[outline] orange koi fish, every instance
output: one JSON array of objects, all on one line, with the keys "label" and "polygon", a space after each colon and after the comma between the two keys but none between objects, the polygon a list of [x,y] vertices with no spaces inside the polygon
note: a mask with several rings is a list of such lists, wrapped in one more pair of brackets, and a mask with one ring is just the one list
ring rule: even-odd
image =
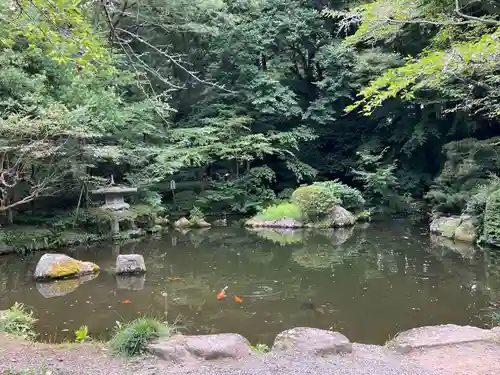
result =
[{"label": "orange koi fish", "polygon": [[175,277],[167,277],[167,280],[170,281],[183,280],[181,279],[183,278],[179,277],[173,276]]},{"label": "orange koi fish", "polygon": [[130,304],[131,302],[131,301],[127,299],[127,300],[122,301],[123,304]]},{"label": "orange koi fish", "polygon": [[217,296],[217,299],[220,300],[226,297],[226,293],[225,292],[228,288],[228,286],[226,286],[226,288],[225,286]]},{"label": "orange koi fish", "polygon": [[239,303],[242,303],[243,301],[243,299],[237,296],[234,296],[234,300]]}]

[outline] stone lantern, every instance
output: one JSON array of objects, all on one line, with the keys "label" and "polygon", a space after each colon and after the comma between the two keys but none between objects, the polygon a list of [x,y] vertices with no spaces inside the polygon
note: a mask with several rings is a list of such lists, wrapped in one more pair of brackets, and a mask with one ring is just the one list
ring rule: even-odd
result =
[{"label": "stone lantern", "polygon": [[119,233],[119,212],[127,210],[130,206],[124,199],[126,195],[128,195],[137,192],[137,188],[114,186],[93,190],[92,193],[94,195],[103,195],[105,200],[105,204],[99,208],[112,212],[116,212],[116,215],[112,215],[111,232],[113,235]]}]

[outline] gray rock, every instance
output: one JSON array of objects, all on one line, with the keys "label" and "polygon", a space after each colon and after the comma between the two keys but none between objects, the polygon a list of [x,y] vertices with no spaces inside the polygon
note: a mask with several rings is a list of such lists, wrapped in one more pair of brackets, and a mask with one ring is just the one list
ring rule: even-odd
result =
[{"label": "gray rock", "polygon": [[430,225],[430,232],[440,235],[447,238],[453,238],[455,234],[456,229],[457,229],[461,222],[461,218],[456,216],[452,216],[448,217],[440,217],[433,220]]},{"label": "gray rock", "polygon": [[217,219],[219,220],[215,220],[212,224],[214,225],[212,226],[222,227],[226,227],[227,225],[227,219]]},{"label": "gray rock", "polygon": [[262,220],[250,219],[245,222],[245,226],[252,227],[259,227],[282,228],[301,228],[305,226],[303,224],[295,220],[291,219],[269,220]]},{"label": "gray rock", "polygon": [[400,333],[391,341],[387,343],[387,346],[400,353],[408,353],[415,349],[436,347],[434,346],[454,345],[474,342],[479,341],[498,341],[500,338],[499,332],[495,330],[488,330],[470,326],[461,326],[449,324],[448,325],[430,326],[426,326],[413,329]]},{"label": "gray rock", "polygon": [[240,335],[229,333],[222,334],[187,336],[178,335],[169,339],[159,340],[149,345],[148,351],[163,360],[177,362],[185,362],[195,360],[214,360],[227,358],[238,359],[251,356],[253,353],[247,340]]},{"label": "gray rock", "polygon": [[470,243],[474,243],[477,238],[476,220],[469,215],[461,215],[463,216],[438,217],[431,221],[430,228],[430,232],[454,240]]},{"label": "gray rock", "polygon": [[156,225],[159,225],[163,227],[165,227],[169,225],[169,220],[167,218],[163,217],[156,217],[154,221],[155,226]]},{"label": "gray rock", "polygon": [[477,236],[477,232],[475,220],[470,216],[463,215],[461,218],[461,221],[459,225],[456,229],[454,235],[454,240],[471,243],[475,243]]},{"label": "gray rock", "polygon": [[178,228],[190,228],[192,225],[190,221],[187,218],[183,217],[182,217],[174,223],[174,226]]},{"label": "gray rock", "polygon": [[329,214],[329,219],[331,222],[333,227],[344,227],[353,226],[356,222],[356,218],[353,213],[338,205],[337,204]]},{"label": "gray rock", "polygon": [[337,332],[333,332],[314,328],[298,327],[279,333],[274,342],[272,351],[288,351],[294,353],[304,354],[323,355],[342,353],[348,353],[352,352],[352,344],[345,336]]},{"label": "gray rock", "polygon": [[190,221],[190,225],[195,228],[208,228],[212,225],[203,219],[195,219],[197,220]]},{"label": "gray rock", "polygon": [[142,290],[144,289],[145,281],[145,276],[144,274],[142,275],[117,275],[116,277],[117,285],[117,289],[130,290]]},{"label": "gray rock", "polygon": [[76,277],[95,273],[99,271],[99,266],[93,263],[80,261],[63,254],[44,254],[40,259],[37,264],[34,275],[35,279],[55,279],[67,277]]},{"label": "gray rock", "polygon": [[0,243],[0,255],[11,254],[11,253],[15,253],[15,248],[12,246],[7,245],[2,243]]},{"label": "gray rock", "polygon": [[146,268],[144,259],[142,255],[136,254],[121,254],[117,256],[116,263],[116,274],[120,275],[125,274],[140,274],[146,272]]}]

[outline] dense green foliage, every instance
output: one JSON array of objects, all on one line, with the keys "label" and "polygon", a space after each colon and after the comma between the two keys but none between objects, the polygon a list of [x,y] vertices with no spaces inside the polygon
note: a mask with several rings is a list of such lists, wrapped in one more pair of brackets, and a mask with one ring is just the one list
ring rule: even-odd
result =
[{"label": "dense green foliage", "polygon": [[317,184],[306,186],[302,186],[295,190],[291,197],[292,203],[298,206],[304,218],[310,221],[316,221],[328,213],[337,205],[341,203],[341,200],[333,194],[324,186]]},{"label": "dense green foliage", "polygon": [[37,319],[34,316],[33,312],[29,311],[23,304],[15,303],[12,307],[0,313],[0,331],[22,337],[26,339],[34,339],[36,335],[34,329],[34,325]]},{"label": "dense green foliage", "polygon": [[[314,181],[336,181],[313,185],[294,193],[293,201],[310,217],[338,202],[354,212],[368,206],[383,206],[394,212],[413,213],[417,208],[416,202],[425,198],[433,210],[447,213],[476,212],[481,216],[489,193],[493,192],[491,176],[500,174],[498,158],[500,102],[500,25],[498,4],[492,1],[420,0],[331,1],[299,0],[188,0],[133,2],[20,1],[13,3],[1,0],[0,35],[0,209],[11,222],[31,211],[35,216],[55,205],[66,210],[92,209],[91,188],[114,182],[140,188],[134,202],[185,215],[195,206],[207,213],[257,214],[278,199],[289,199],[291,190]],[[297,213],[284,205],[286,217]]]},{"label": "dense green foliage", "polygon": [[500,246],[500,190],[496,190],[490,195],[488,199],[485,207],[484,218],[484,228],[483,233],[484,241],[489,244],[496,246]]},{"label": "dense green foliage", "polygon": [[319,186],[320,186],[326,189],[329,193],[329,194],[338,199],[340,205],[349,210],[358,210],[362,208],[365,204],[365,200],[361,192],[357,189],[349,186],[337,181],[326,181],[324,182],[317,182],[313,184]]},{"label": "dense green foliage", "polygon": [[284,202],[282,203],[274,204],[267,207],[257,214],[254,219],[263,221],[268,220],[273,220],[288,219],[300,221],[303,217],[299,206],[293,203]]},{"label": "dense green foliage", "polygon": [[111,349],[114,354],[128,356],[136,356],[144,353],[147,345],[155,339],[162,337],[168,337],[172,335],[175,327],[169,326],[155,318],[147,317],[140,317],[128,323],[123,324],[118,322],[112,337],[109,343]]}]

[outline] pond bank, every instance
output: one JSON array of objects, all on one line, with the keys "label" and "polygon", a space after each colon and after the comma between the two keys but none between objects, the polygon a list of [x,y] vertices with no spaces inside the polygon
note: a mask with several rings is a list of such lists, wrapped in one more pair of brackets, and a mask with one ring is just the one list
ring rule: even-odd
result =
[{"label": "pond bank", "polygon": [[[98,344],[64,344],[54,345],[28,342],[0,334],[0,370],[18,372],[24,370],[51,371],[53,375],[115,375],[131,374],[146,375],[160,374],[169,375],[183,375],[192,374],[205,375],[246,374],[277,375],[313,374],[392,375],[487,375],[500,373],[500,359],[497,355],[500,349],[500,332],[498,328],[488,330],[467,326],[443,325],[422,327],[400,333],[384,346],[349,343],[341,334],[308,328],[293,329],[278,335],[274,346],[270,353],[262,354],[252,351],[238,350],[238,358],[228,358],[217,344],[216,334],[204,336],[211,345],[210,351],[219,353],[210,360],[196,359],[191,356],[178,358],[176,363],[149,356],[129,361],[109,357],[105,347]],[[240,340],[228,340],[240,346]]]}]

